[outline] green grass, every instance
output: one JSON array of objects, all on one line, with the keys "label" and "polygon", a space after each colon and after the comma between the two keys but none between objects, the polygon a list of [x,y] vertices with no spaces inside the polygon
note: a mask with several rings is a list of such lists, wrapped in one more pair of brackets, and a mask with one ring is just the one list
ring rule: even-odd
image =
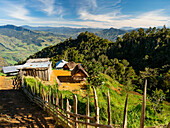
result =
[{"label": "green grass", "polygon": [[[123,121],[123,116],[125,101],[127,92],[125,92],[121,94],[119,94],[115,91],[109,88],[109,87],[114,86],[116,87],[116,82],[112,85],[111,78],[107,80],[111,82],[106,82],[105,85],[100,86],[96,88],[96,90],[98,98],[98,102],[100,110],[100,123],[107,124],[108,119],[107,116],[107,93],[109,89],[110,95],[111,106],[112,124],[122,125]],[[128,121],[128,128],[135,128],[139,127],[140,123],[141,110],[142,104],[142,96],[131,94],[133,93],[127,93],[129,94],[128,101],[128,113],[127,117]],[[154,114],[154,111],[151,106],[151,104],[147,99],[146,106],[146,111],[145,126],[158,126],[161,124],[167,124],[170,120],[170,115],[169,113],[170,109],[170,105],[167,101],[166,104],[163,104],[163,112]],[[41,88],[43,85],[45,92],[45,93],[49,93],[50,88],[51,92],[55,94],[58,92],[60,98],[61,93],[62,93],[64,101],[64,108],[66,108],[66,99],[69,99],[70,104],[72,107],[73,103],[73,93],[69,91],[60,91],[57,89],[57,85],[49,86],[51,85],[46,86],[41,83],[42,82],[37,82],[37,85],[41,84]],[[86,110],[86,104],[87,100],[86,97],[84,97],[78,94],[77,96],[78,100],[78,113],[80,114],[84,114],[85,116]],[[90,116],[95,116],[94,99],[92,90],[89,90],[88,95],[89,93],[90,99]],[[30,77],[25,77],[25,82],[32,87],[35,86],[35,79]]]},{"label": "green grass", "polygon": [[0,71],[0,76],[6,76],[6,74],[5,74],[1,72]]},{"label": "green grass", "polygon": [[[48,46],[57,44],[58,43],[64,40],[66,38],[56,37],[58,36],[53,36],[43,35],[39,37],[40,36],[34,37],[34,36],[27,33],[28,35],[32,37],[32,38],[27,39],[31,41],[32,41],[32,43],[28,44],[28,42],[25,42],[25,39],[27,38],[22,37],[21,39],[16,37],[12,37],[0,34],[0,45],[3,45],[0,48],[1,53],[1,57],[2,57],[10,64],[15,64],[19,61],[25,60],[28,57]],[[35,42],[40,42],[41,45],[38,45],[34,43]],[[13,32],[15,36],[16,31],[13,31]],[[36,38],[36,40],[33,39]]]}]

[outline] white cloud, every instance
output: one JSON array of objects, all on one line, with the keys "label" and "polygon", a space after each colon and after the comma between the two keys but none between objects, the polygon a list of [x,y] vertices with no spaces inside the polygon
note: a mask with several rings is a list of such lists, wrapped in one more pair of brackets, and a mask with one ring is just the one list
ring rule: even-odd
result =
[{"label": "white cloud", "polygon": [[24,4],[15,4],[7,3],[5,7],[3,9],[3,6],[0,10],[2,11],[2,13],[6,14],[6,15],[16,19],[30,21],[37,19],[35,18],[34,18],[28,15],[31,14],[28,12],[30,11],[26,9]]},{"label": "white cloud", "polygon": [[62,6],[56,6],[55,4],[55,0],[37,0],[40,1],[42,3],[42,7],[41,7],[44,12],[45,12],[50,16],[56,14],[61,15],[63,11],[63,10]]},{"label": "white cloud", "polygon": [[123,24],[118,24],[121,28],[121,26],[125,26],[129,27],[127,26],[140,27],[150,27],[159,26],[168,25],[166,26],[170,25],[170,20],[169,22],[170,16],[168,16],[164,14],[164,10],[163,9],[159,9],[159,10],[152,11],[143,13],[143,14],[137,16],[129,19],[125,19],[120,22]]},{"label": "white cloud", "polygon": [[87,23],[90,21],[92,22],[96,22],[96,26],[97,25],[101,27],[109,27],[107,26],[120,28],[123,27],[145,27],[156,26],[169,25],[170,23],[169,18],[170,20],[170,17],[165,15],[164,14],[164,10],[162,9],[158,10],[152,11],[149,12],[146,12],[137,16],[126,15],[122,15],[120,11],[118,10],[114,12],[100,15],[102,14],[95,15],[90,13],[86,11],[83,11],[79,12],[80,16],[79,18],[83,20],[89,21]]},{"label": "white cloud", "polygon": [[90,2],[88,3],[91,3],[94,8],[97,8],[97,4],[96,0],[89,0]]},{"label": "white cloud", "polygon": [[79,12],[80,18],[80,19],[85,20],[99,21],[102,22],[112,22],[114,20],[125,18],[130,17],[127,15],[121,15],[120,11],[118,10],[113,11],[115,12],[105,14],[101,14],[95,15],[96,14],[91,14],[84,10],[83,12],[83,10]]},{"label": "white cloud", "polygon": [[[16,3],[6,2],[2,4],[6,5],[0,8],[0,13],[1,17],[0,24],[6,24],[25,25],[25,24],[37,26],[39,25],[41,26],[45,25],[46,26],[60,26],[77,27],[75,26],[82,27],[89,27],[108,28],[113,27],[117,28],[126,27],[145,27],[164,26],[162,25],[170,26],[170,16],[166,15],[165,14],[166,10],[162,9],[147,12],[136,15],[128,15],[122,14],[121,9],[116,9],[115,7],[112,11],[108,10],[107,11],[109,12],[105,13],[100,11],[96,12],[99,8],[107,8],[107,6],[109,5],[100,7],[101,3],[97,3],[97,1],[95,0],[84,0],[84,1],[79,3],[80,6],[78,6],[79,12],[78,10],[79,17],[74,19],[68,18],[70,19],[66,19],[59,17],[63,15],[62,7],[60,3],[58,3],[54,7],[54,0],[48,3],[49,0],[40,0],[39,0],[35,2],[41,3],[38,1],[41,1],[42,4],[46,10],[45,12],[51,15],[55,13],[56,14],[57,12],[58,16],[48,17],[33,17],[31,16],[31,12],[35,10],[27,10],[29,9],[27,3]],[[116,2],[112,3],[112,7],[113,5],[115,6],[121,2],[121,0],[114,0],[118,2]],[[37,7],[37,4],[36,7],[31,7],[31,9],[35,9],[35,8],[39,11],[40,8],[41,10],[41,6]],[[86,8],[83,8],[83,4],[84,6]],[[0,4],[2,3],[0,0]],[[88,10],[88,8],[90,9],[92,10]],[[49,7],[49,9],[46,8]]]},{"label": "white cloud", "polygon": [[80,0],[75,3],[76,4],[77,12],[81,11],[82,10],[87,10],[91,12],[95,11],[97,8],[98,7],[97,2],[96,0]]},{"label": "white cloud", "polygon": [[144,13],[134,17],[126,15],[121,15],[121,13],[119,12],[117,12],[105,15],[94,15],[86,13],[84,16],[84,19],[80,21],[72,20],[68,20],[53,18],[50,19],[48,18],[35,19],[31,21],[23,22],[25,23],[18,22],[18,25],[25,24],[30,24],[36,26],[59,26],[76,27],[80,27],[105,28],[116,27],[114,28],[129,27],[136,27],[134,28],[142,27],[146,28],[149,27],[160,26],[167,25],[165,26],[170,26],[170,17],[165,15],[164,14],[164,10],[155,10],[157,11],[152,11]]}]

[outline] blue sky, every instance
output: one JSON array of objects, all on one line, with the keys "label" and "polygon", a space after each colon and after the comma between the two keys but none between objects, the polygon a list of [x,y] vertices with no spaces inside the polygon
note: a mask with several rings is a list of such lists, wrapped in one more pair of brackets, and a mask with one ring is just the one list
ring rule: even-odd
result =
[{"label": "blue sky", "polygon": [[70,27],[85,27],[104,28],[108,28],[112,27],[116,28],[127,27],[148,27],[161,26],[165,25],[170,28],[170,0],[0,0],[0,25],[11,24],[17,25],[44,26],[63,27],[61,26]]}]

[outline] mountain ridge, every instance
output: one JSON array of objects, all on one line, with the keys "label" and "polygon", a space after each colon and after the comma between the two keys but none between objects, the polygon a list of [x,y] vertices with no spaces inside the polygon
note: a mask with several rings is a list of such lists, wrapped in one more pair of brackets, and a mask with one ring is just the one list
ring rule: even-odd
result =
[{"label": "mountain ridge", "polygon": [[[12,25],[7,25],[3,26],[0,26],[0,52],[1,56],[10,64],[14,64],[24,59],[30,55],[46,47],[47,46],[54,45],[60,42],[65,40],[65,37],[63,36],[51,33],[39,31],[35,31],[23,28],[24,27],[19,27]],[[21,53],[25,53],[21,55]]]}]

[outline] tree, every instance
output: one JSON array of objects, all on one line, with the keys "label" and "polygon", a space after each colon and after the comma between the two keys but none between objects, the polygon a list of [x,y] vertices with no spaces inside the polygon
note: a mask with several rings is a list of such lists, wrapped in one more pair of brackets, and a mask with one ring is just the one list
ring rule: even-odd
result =
[{"label": "tree", "polygon": [[163,100],[165,99],[165,95],[162,90],[157,90],[156,88],[156,90],[152,92],[151,96],[149,96],[149,99],[151,103],[154,110],[155,115],[157,113],[155,112],[161,113],[163,109]]}]

